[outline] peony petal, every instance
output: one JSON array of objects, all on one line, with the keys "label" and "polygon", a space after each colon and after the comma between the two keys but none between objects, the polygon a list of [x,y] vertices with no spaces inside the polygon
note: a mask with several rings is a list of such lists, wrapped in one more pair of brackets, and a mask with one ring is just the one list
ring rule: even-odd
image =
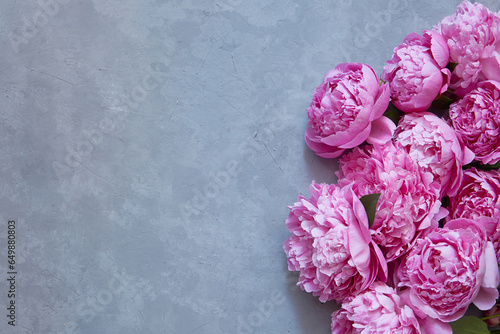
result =
[{"label": "peony petal", "polygon": [[482,71],[488,80],[491,80],[500,81],[500,54],[496,52],[494,52],[494,56],[482,59],[481,58]]},{"label": "peony petal", "polygon": [[494,306],[499,295],[498,293],[498,289],[496,288],[484,288],[482,287],[473,302],[476,307],[481,310],[488,310]]},{"label": "peony petal", "polygon": [[495,250],[491,242],[487,242],[486,244],[484,256],[485,258],[485,271],[480,290],[473,302],[480,310],[488,310],[494,306],[499,295],[497,287],[499,283],[499,273],[496,256]]},{"label": "peony petal", "polygon": [[408,42],[424,43],[425,41],[425,39],[421,36],[418,34],[414,32],[413,32],[411,33],[410,33],[405,37],[403,42],[409,43]]},{"label": "peony petal", "polygon": [[463,158],[461,163],[463,164],[461,165],[466,165],[470,163],[474,160],[475,156],[474,152],[469,149],[468,147],[464,147],[463,152]]},{"label": "peony petal", "polygon": [[[364,142],[368,137],[370,133],[371,129],[371,124],[367,124],[369,125],[356,135],[349,141],[345,143],[338,146],[340,148],[346,149],[351,148],[358,146]],[[325,141],[329,138],[325,138],[324,141]]]},{"label": "peony petal", "polygon": [[[496,230],[498,223],[497,219],[496,219],[492,217],[482,216],[483,217],[479,217],[478,221],[481,226],[484,227],[488,236],[493,236]],[[500,195],[500,193],[495,195]]]},{"label": "peony petal", "polygon": [[449,62],[450,53],[449,48],[446,41],[444,37],[435,31],[431,31],[427,30],[428,31],[424,31],[424,36],[426,33],[430,37],[431,49],[432,56],[440,67],[445,68]]},{"label": "peony petal", "polygon": [[371,240],[368,224],[368,219],[364,207],[358,197],[351,191],[352,196],[353,209],[357,219],[350,224],[348,232],[349,234],[349,251],[352,257],[353,262],[358,269],[361,275],[366,277],[370,271],[370,256],[371,254],[369,244]]},{"label": "peony petal", "polygon": [[445,93],[448,89],[450,83],[451,77],[451,73],[449,69],[447,68],[440,69],[443,76],[443,84],[439,94],[441,94]]},{"label": "peony petal", "polygon": [[371,259],[375,258],[377,259],[379,264],[378,271],[378,279],[383,282],[386,282],[388,278],[388,265],[386,260],[382,252],[378,246],[372,240],[371,246],[374,252],[375,252],[375,256]]},{"label": "peony petal", "polygon": [[360,63],[343,63],[339,64],[333,69],[327,72],[327,73],[324,78],[325,83],[329,81],[333,78],[342,73],[346,73],[352,71],[359,71],[362,69],[363,65]]},{"label": "peony petal", "polygon": [[426,317],[423,319],[419,319],[421,334],[437,334],[435,333],[444,334],[452,334],[452,329],[449,323],[444,322],[437,319],[434,319],[430,317]]},{"label": "peony petal", "polygon": [[380,94],[380,82],[378,77],[374,69],[368,65],[362,64],[362,68],[363,78],[366,89],[370,96],[376,96]]},{"label": "peony petal", "polygon": [[383,116],[378,119],[372,122],[370,134],[366,140],[369,143],[373,145],[382,145],[386,143],[392,139],[396,126],[387,116]]},{"label": "peony petal", "polygon": [[372,121],[381,117],[387,109],[389,105],[390,99],[390,90],[389,85],[390,84],[386,83],[380,87],[378,96],[376,97],[372,112],[371,119]]},{"label": "peony petal", "polygon": [[306,143],[310,149],[314,151],[318,155],[324,158],[336,158],[343,154],[345,150],[334,146],[327,145],[321,142],[318,142],[316,137],[311,127],[306,130],[305,139]]},{"label": "peony petal", "polygon": [[[366,127],[370,124],[368,120],[361,119],[357,119],[348,129],[344,131],[340,131],[327,137],[321,138],[321,142],[326,145],[339,147],[346,148],[352,148],[359,145],[364,141],[369,134],[369,130],[367,133]],[[357,144],[355,143],[360,142]],[[358,141],[361,140],[361,142]]]},{"label": "peony petal", "polygon": [[447,315],[442,315],[444,314],[439,315],[439,319],[445,322],[452,322],[457,320],[464,316],[468,308],[469,304],[465,305],[465,306],[458,309],[454,310],[455,312],[451,314]]},{"label": "peony petal", "polygon": [[352,196],[352,201],[354,213],[357,219],[357,224],[355,224],[360,226],[360,230],[359,230],[364,238],[364,241],[367,245],[371,240],[371,235],[370,237],[368,218],[366,211],[362,203],[359,198],[351,188],[349,196]]},{"label": "peony petal", "polygon": [[438,318],[438,315],[434,309],[429,305],[423,302],[422,301],[418,296],[416,292],[412,291],[414,289],[410,289],[408,290],[404,290],[409,292],[406,298],[406,302],[408,306],[412,308],[415,313],[416,314],[420,317],[423,318],[427,316],[434,318]]}]

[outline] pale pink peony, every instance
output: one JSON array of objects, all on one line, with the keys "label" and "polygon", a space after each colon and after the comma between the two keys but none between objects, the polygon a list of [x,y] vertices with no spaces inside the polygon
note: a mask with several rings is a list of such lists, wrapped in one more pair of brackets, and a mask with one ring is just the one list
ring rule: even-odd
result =
[{"label": "pale pink peony", "polygon": [[450,62],[457,64],[452,73],[451,84],[450,86],[459,97],[463,97],[466,93],[475,88],[476,84],[481,81],[491,79],[500,81],[500,55],[498,51],[500,50],[500,17],[498,13],[492,12],[486,7],[479,3],[472,3],[468,1],[464,1],[458,7],[457,11],[452,15],[444,18],[436,28],[437,32],[441,34],[445,38],[450,49]]},{"label": "pale pink peony", "polygon": [[453,127],[461,136],[466,145],[475,155],[475,159],[485,164],[494,164],[500,160],[500,82],[494,81],[484,81],[478,84],[477,88],[468,93],[463,99],[451,104],[449,112],[449,116]]},{"label": "pale pink peony", "polygon": [[399,287],[409,289],[409,301],[417,314],[422,317],[428,316],[432,318],[447,322],[455,321],[464,315],[469,305],[473,302],[480,310],[487,310],[494,305],[498,296],[498,287],[499,274],[493,245],[488,241],[485,229],[473,220],[461,218],[447,222],[443,228],[436,229],[425,237],[419,240],[402,261],[398,271]]},{"label": "pale pink peony", "polygon": [[435,178],[441,185],[441,196],[450,195],[455,194],[461,183],[463,175],[462,166],[469,163],[473,160],[474,155],[463,143],[461,139],[449,125],[445,121],[433,114],[428,112],[405,114],[399,123],[395,133],[395,142],[397,147],[404,148],[409,154],[411,158],[427,171],[433,174]]},{"label": "pale pink peony", "polygon": [[373,240],[380,247],[388,261],[393,261],[407,251],[412,245],[415,239],[423,231],[437,224],[437,221],[446,215],[447,211],[441,207],[440,196],[440,185],[429,172],[424,171],[410,156],[406,150],[396,147],[390,142],[382,146],[375,146],[367,145],[362,148],[357,148],[342,158],[337,175],[339,179],[338,184],[342,186],[352,183],[353,190],[358,197],[375,193],[381,194],[377,204],[374,222],[370,228]]},{"label": "pale pink peony", "polygon": [[388,118],[383,115],[388,106],[390,97],[388,84],[381,85],[375,72],[370,66],[359,63],[343,63],[327,73],[322,84],[315,90],[313,99],[308,109],[309,124],[304,137],[308,146],[320,156],[327,158],[334,158],[339,156],[347,149],[358,146],[366,140],[373,143],[384,143],[392,137],[395,126]]},{"label": "pale pink peony", "polygon": [[332,334],[379,334],[383,333],[406,334],[434,334],[439,332],[441,334],[452,334],[451,327],[445,323],[431,319],[422,319],[418,318],[412,309],[406,305],[394,289],[381,282],[375,282],[369,289],[353,298],[351,298],[344,303],[339,311],[335,311],[332,315]]},{"label": "pale pink peony", "polygon": [[461,187],[455,196],[450,197],[450,204],[448,208],[450,213],[449,219],[462,218],[468,218],[479,222],[487,229],[489,239],[493,244],[496,252],[497,260],[500,264],[500,173],[498,170],[486,171],[478,170],[475,168],[471,168],[464,171],[464,176]]},{"label": "pale pink peony", "polygon": [[387,265],[378,247],[373,243],[369,232],[366,211],[358,198],[349,187],[341,188],[335,185],[317,184],[313,182],[310,188],[311,198],[307,199],[299,195],[299,201],[290,207],[291,212],[286,222],[288,230],[293,234],[284,242],[284,249],[287,255],[289,270],[300,272],[298,285],[307,292],[311,292],[323,302],[334,299],[339,302],[350,296],[355,295],[370,286],[378,276],[382,280],[386,280],[387,270]]},{"label": "pale pink peony", "polygon": [[445,92],[448,88],[451,74],[449,69],[446,67],[449,61],[449,49],[443,37],[434,31],[424,31],[422,36],[415,33],[409,34],[399,46],[394,49],[394,53],[392,59],[386,63],[382,76],[382,79],[389,82],[392,102],[397,108],[405,112],[422,111],[426,111],[437,96]]}]

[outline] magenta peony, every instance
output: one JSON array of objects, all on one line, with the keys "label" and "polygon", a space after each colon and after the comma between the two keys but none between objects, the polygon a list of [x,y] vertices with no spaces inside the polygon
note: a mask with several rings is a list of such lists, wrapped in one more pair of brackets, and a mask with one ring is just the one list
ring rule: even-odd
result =
[{"label": "magenta peony", "polygon": [[284,249],[287,255],[289,270],[300,272],[298,285],[307,292],[311,292],[323,302],[334,299],[339,302],[364,290],[378,277],[385,280],[387,273],[387,265],[380,251],[371,239],[366,212],[358,197],[354,193],[350,187],[341,188],[335,185],[317,184],[313,182],[310,188],[311,198],[307,199],[299,195],[299,201],[290,207],[291,212],[286,222],[288,230],[293,234],[284,242]]},{"label": "magenta peony", "polygon": [[424,170],[433,174],[435,178],[441,185],[441,194],[442,196],[455,194],[461,183],[463,175],[462,166],[469,163],[473,160],[474,155],[463,143],[461,139],[449,125],[445,121],[433,114],[428,112],[405,114],[401,120],[395,133],[395,140],[397,147],[401,147],[407,151],[412,159],[420,165]]},{"label": "magenta peony", "polygon": [[429,319],[422,320],[416,316],[413,310],[403,302],[394,289],[381,282],[375,282],[369,289],[353,298],[351,298],[343,304],[340,310],[336,311],[332,314],[332,334],[373,334],[384,333],[419,334],[434,334],[439,332],[441,334],[452,334],[451,327],[447,324],[437,320]]},{"label": "magenta peony", "polygon": [[395,127],[393,123],[383,115],[388,106],[390,97],[388,84],[381,85],[375,71],[368,65],[357,63],[343,63],[327,73],[322,84],[316,88],[312,102],[308,109],[309,124],[304,137],[308,146],[320,156],[327,158],[334,158],[339,156],[347,149],[358,146],[366,140],[373,143],[383,143],[391,138]]},{"label": "magenta peony", "polygon": [[500,82],[494,81],[484,81],[479,83],[477,88],[468,93],[463,99],[456,102],[450,106],[449,115],[452,125],[456,131],[460,134],[464,142],[475,154],[475,159],[485,164],[494,164],[500,160]]},{"label": "magenta peony", "polygon": [[409,34],[399,46],[394,49],[394,53],[392,59],[386,63],[382,76],[382,79],[389,82],[392,102],[397,108],[405,112],[422,111],[426,111],[437,96],[443,93],[447,90],[450,80],[451,72],[446,67],[449,61],[449,49],[443,37],[434,31],[424,31],[423,36],[413,33]]},{"label": "magenta peony", "polygon": [[432,318],[447,322],[455,321],[464,315],[470,303],[474,303],[480,310],[487,310],[494,305],[498,296],[498,287],[499,274],[493,246],[487,239],[486,231],[482,226],[470,219],[461,218],[447,222],[443,228],[436,229],[423,238],[419,239],[403,260],[398,271],[399,287],[409,289],[409,301],[417,314],[422,317],[428,316]]},{"label": "magenta peony", "polygon": [[380,193],[373,225],[370,228],[373,240],[380,246],[388,262],[394,260],[406,252],[412,245],[416,237],[423,231],[437,224],[437,221],[446,215],[447,211],[441,207],[440,196],[440,185],[429,172],[424,171],[410,156],[406,150],[396,147],[390,142],[382,146],[375,146],[367,145],[361,149],[357,148],[340,160],[340,168],[337,173],[339,186],[347,185],[351,183],[354,191],[358,197],[374,193]]},{"label": "magenta peony", "polygon": [[498,170],[488,171],[477,170],[476,168],[471,168],[464,171],[464,177],[459,192],[454,196],[450,197],[450,201],[449,210],[451,219],[460,218],[467,218],[475,220],[481,223],[488,231],[489,240],[493,242],[497,257],[497,260],[500,264],[500,173]]},{"label": "magenta peony", "polygon": [[452,73],[451,82],[450,86],[458,96],[462,97],[471,90],[475,88],[478,82],[491,79],[500,81],[500,55],[498,52],[500,49],[500,16],[496,13],[492,12],[486,7],[479,3],[472,3],[468,1],[464,1],[459,5],[455,14],[444,18],[437,27],[437,32],[441,34],[445,38],[450,49],[450,61],[457,64]]}]

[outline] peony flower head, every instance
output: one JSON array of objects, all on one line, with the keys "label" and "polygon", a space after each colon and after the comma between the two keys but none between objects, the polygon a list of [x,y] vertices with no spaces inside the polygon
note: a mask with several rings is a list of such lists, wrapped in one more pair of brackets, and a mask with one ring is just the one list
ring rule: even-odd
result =
[{"label": "peony flower head", "polygon": [[350,299],[343,304],[340,310],[336,311],[332,314],[332,334],[368,334],[391,333],[411,334],[432,333],[452,334],[450,326],[439,321],[428,321],[420,319],[409,306],[407,306],[394,289],[381,282],[375,282],[368,290]]},{"label": "peony flower head", "polygon": [[392,102],[397,108],[405,112],[422,111],[426,111],[437,96],[443,93],[447,90],[450,80],[451,75],[450,70],[446,68],[449,60],[449,49],[443,37],[434,31],[424,31],[422,36],[415,33],[409,34],[399,46],[394,49],[394,53],[392,59],[386,63],[382,76],[382,79],[389,82]]},{"label": "peony flower head", "polygon": [[307,199],[299,195],[299,201],[290,207],[291,212],[286,222],[288,230],[293,234],[284,242],[284,249],[287,255],[289,270],[300,272],[298,285],[307,292],[311,292],[323,302],[334,299],[339,302],[366,289],[379,277],[385,281],[387,273],[387,265],[380,251],[371,239],[368,227],[368,221],[365,210],[359,199],[348,186],[341,188],[335,185],[317,184],[313,182],[310,188],[311,198]]},{"label": "peony flower head", "polygon": [[456,13],[443,19],[436,29],[446,40],[450,50],[450,61],[457,64],[452,73],[451,82],[450,86],[458,96],[463,97],[466,93],[475,88],[476,84],[481,81],[491,79],[500,81],[500,55],[498,51],[500,47],[500,16],[483,5],[479,3],[472,3],[468,1],[463,1],[458,7]]},{"label": "peony flower head", "polygon": [[475,159],[485,164],[494,164],[500,160],[500,82],[490,80],[479,83],[477,87],[461,99],[450,106],[449,115],[452,125],[456,131],[460,134],[465,144],[475,155]]},{"label": "peony flower head", "polygon": [[405,114],[399,123],[395,133],[395,138],[396,146],[405,149],[413,160],[419,164],[424,170],[433,174],[435,179],[441,184],[441,194],[442,196],[455,194],[461,183],[463,175],[462,166],[470,163],[473,159],[474,155],[469,149],[465,147],[461,139],[449,125],[445,121],[433,114],[428,112]]},{"label": "peony flower head", "polygon": [[309,122],[305,137],[307,145],[320,156],[327,158],[334,158],[339,156],[347,149],[358,146],[366,140],[379,143],[385,142],[391,138],[395,127],[391,121],[383,115],[388,106],[390,98],[389,91],[389,86],[385,84],[381,86],[375,71],[369,66],[361,63],[345,63],[339,65],[327,73],[322,84],[317,87],[312,101],[308,109]]},{"label": "peony flower head", "polygon": [[459,218],[467,218],[476,220],[482,217],[489,217],[500,222],[500,172],[497,170],[487,171],[479,170],[475,168],[470,168],[464,171],[464,177],[460,188],[456,195],[450,197],[450,216],[452,219]]},{"label": "peony flower head", "polygon": [[450,212],[450,219],[461,218],[465,218],[472,219],[481,223],[485,227],[488,232],[489,240],[492,242],[496,252],[497,260],[500,264],[500,173],[498,170],[486,171],[478,170],[475,168],[471,168],[464,171],[464,177],[460,188],[458,192],[455,196],[450,197],[450,204],[448,208]]},{"label": "peony flower head", "polygon": [[367,145],[362,148],[357,148],[343,157],[340,161],[339,171],[337,173],[339,185],[347,185],[352,183],[352,187],[357,196],[361,197],[369,194],[380,193],[373,224],[370,228],[373,240],[380,247],[388,261],[393,261],[407,251],[412,245],[415,239],[425,230],[437,224],[437,221],[447,214],[446,210],[441,208],[440,185],[429,172],[427,172],[414,161],[406,150],[398,148],[390,142],[382,146],[375,146]]},{"label": "peony flower head", "polygon": [[474,303],[480,310],[487,310],[494,305],[498,296],[498,268],[492,244],[487,239],[485,229],[473,220],[461,218],[447,222],[443,228],[436,229],[423,238],[418,240],[402,262],[398,270],[399,287],[409,289],[409,300],[415,312],[422,316],[428,315],[432,318],[447,322],[455,321],[464,315],[470,303]]}]

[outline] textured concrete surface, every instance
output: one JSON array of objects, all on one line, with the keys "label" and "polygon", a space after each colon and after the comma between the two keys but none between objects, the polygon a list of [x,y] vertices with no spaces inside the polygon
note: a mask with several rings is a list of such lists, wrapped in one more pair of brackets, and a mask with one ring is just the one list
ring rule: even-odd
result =
[{"label": "textured concrete surface", "polygon": [[[323,304],[294,286],[298,275],[287,272],[282,243],[288,235],[283,221],[298,194],[308,195],[310,181],[333,182],[336,163],[316,157],[304,144],[303,135],[307,121],[306,110],[314,90],[326,72],[340,62],[359,61],[372,65],[380,75],[384,63],[407,33],[429,28],[454,11],[458,1],[409,1],[313,0],[253,1],[231,0],[190,1],[132,0],[10,0],[0,2],[0,144],[0,193],[0,326],[0,333],[328,333],[334,304]],[[8,297],[8,220],[15,220],[15,298]],[[15,328],[8,324],[9,301],[15,300]],[[484,1],[493,10],[500,10],[498,1]]]}]

